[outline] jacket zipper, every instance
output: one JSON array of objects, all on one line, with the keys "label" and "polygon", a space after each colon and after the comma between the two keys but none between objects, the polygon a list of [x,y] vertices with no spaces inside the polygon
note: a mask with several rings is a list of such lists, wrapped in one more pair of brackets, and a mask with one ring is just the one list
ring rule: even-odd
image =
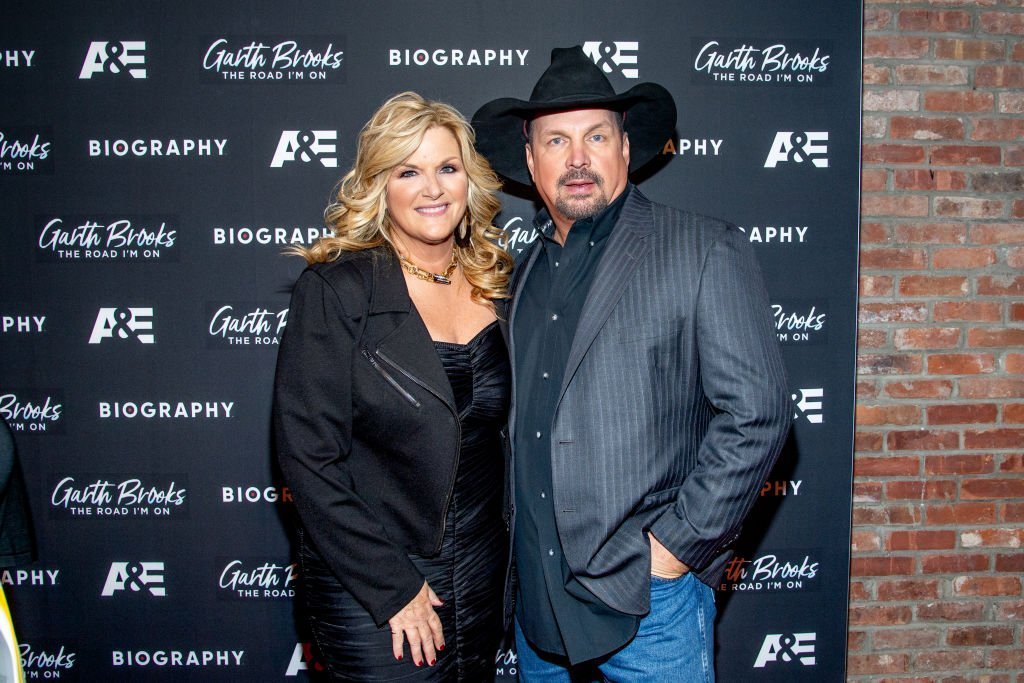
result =
[{"label": "jacket zipper", "polygon": [[385,369],[380,365],[368,350],[364,348],[361,352],[375,370],[394,388],[401,394],[404,399],[418,409],[421,405],[418,400],[413,396]]},{"label": "jacket zipper", "polygon": [[440,533],[434,545],[433,554],[438,553],[442,545],[446,527],[447,513],[449,509],[453,494],[458,467],[461,451],[461,423],[457,414],[445,400],[432,388],[411,374],[377,348],[376,355],[381,359],[411,381],[419,385],[439,398],[452,414],[455,419],[456,431],[456,440],[455,459],[450,478],[448,490],[442,512]]}]

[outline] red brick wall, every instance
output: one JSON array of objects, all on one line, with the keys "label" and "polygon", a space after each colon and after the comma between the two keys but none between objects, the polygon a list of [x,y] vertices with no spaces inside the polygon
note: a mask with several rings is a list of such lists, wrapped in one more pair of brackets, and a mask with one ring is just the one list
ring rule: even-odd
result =
[{"label": "red brick wall", "polygon": [[865,0],[863,176],[857,412],[848,679],[852,681],[1023,683],[1024,679],[1024,593],[1024,168],[1024,0]]}]

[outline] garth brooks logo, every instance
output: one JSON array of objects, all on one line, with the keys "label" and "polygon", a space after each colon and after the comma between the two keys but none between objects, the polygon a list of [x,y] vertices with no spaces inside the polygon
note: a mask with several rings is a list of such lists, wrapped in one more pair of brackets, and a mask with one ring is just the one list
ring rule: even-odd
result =
[{"label": "garth brooks logo", "polygon": [[780,42],[761,47],[765,42],[757,39],[724,41],[716,39],[696,38],[692,42],[692,82],[700,84],[707,83],[737,85],[827,85],[831,83],[830,64],[831,43],[825,42],[819,44],[808,41],[796,41]]},{"label": "garth brooks logo", "polygon": [[12,126],[0,129],[0,175],[51,175],[54,171],[54,164],[51,152],[53,133],[52,128],[48,126],[31,127],[27,126]]},{"label": "garth brooks logo", "polygon": [[62,477],[53,485],[50,500],[50,517],[59,519],[71,517],[78,518],[118,517],[125,518],[160,518],[188,516],[187,489],[187,477],[183,475],[160,475],[165,483],[153,484],[162,480],[152,474],[146,477],[118,479],[104,475],[82,474]]},{"label": "garth brooks logo", "polygon": [[61,399],[55,398],[53,392],[44,392],[37,390],[18,390],[0,394],[0,416],[14,432],[26,432],[63,433],[55,428],[62,416],[63,406]]},{"label": "garth brooks logo", "polygon": [[177,253],[171,251],[177,240],[176,216],[94,216],[70,215],[62,217],[36,216],[36,226],[39,234],[37,260],[53,262],[62,261],[177,260]]},{"label": "garth brooks logo", "polygon": [[720,588],[724,591],[745,592],[772,592],[817,589],[816,577],[819,573],[819,563],[812,560],[810,554],[804,553],[801,559],[784,559],[775,554],[768,554],[752,559],[736,556],[727,563]]},{"label": "garth brooks logo", "polygon": [[827,313],[827,304],[820,302],[789,301],[781,303],[772,304],[771,308],[778,338],[781,343],[789,345],[805,344],[812,345],[822,344],[828,341],[828,336],[826,327]]},{"label": "garth brooks logo", "polygon": [[295,596],[294,584],[297,579],[298,564],[280,564],[271,561],[234,559],[229,561],[221,560],[222,566],[219,572],[218,598],[229,600],[260,600],[289,599]]},{"label": "garth brooks logo", "polygon": [[257,82],[262,81],[296,83],[344,82],[345,38],[338,36],[300,36],[293,38],[260,36],[262,37],[222,37],[207,39],[202,62],[203,72],[216,82]]},{"label": "garth brooks logo", "polygon": [[252,303],[222,304],[207,303],[207,310],[209,318],[207,344],[208,348],[249,347],[268,347],[277,346],[287,323],[288,308],[284,307],[276,310]]}]

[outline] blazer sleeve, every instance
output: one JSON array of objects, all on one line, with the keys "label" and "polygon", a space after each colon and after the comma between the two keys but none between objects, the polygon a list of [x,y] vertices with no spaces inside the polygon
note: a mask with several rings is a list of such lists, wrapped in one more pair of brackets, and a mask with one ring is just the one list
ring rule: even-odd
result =
[{"label": "blazer sleeve", "polygon": [[696,340],[703,392],[716,411],[698,451],[697,464],[680,489],[676,501],[651,525],[651,532],[671,553],[696,571],[706,566],[736,540],[746,517],[784,444],[792,416],[785,371],[776,335],[771,324],[769,303],[755,255],[741,232],[731,227],[719,233],[709,249],[703,265],[696,309]]},{"label": "blazer sleeve", "polygon": [[[402,548],[391,542],[381,522],[359,494],[359,485],[347,464],[352,447],[352,364],[359,319],[367,314],[365,307],[354,320],[347,315],[336,291],[316,271],[307,269],[298,279],[292,295],[287,324],[279,351],[274,388],[274,434],[277,455],[304,529],[340,583],[365,607],[379,627],[413,599],[425,581]],[[362,288],[355,277],[352,285]]]}]

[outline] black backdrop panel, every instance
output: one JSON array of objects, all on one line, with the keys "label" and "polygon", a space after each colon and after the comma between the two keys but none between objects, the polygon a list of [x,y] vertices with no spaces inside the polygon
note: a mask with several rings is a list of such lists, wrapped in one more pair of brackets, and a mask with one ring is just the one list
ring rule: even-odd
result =
[{"label": "black backdrop panel", "polygon": [[[653,199],[726,218],[746,230],[765,271],[794,396],[794,428],[786,452],[764,489],[719,596],[717,673],[723,681],[843,680],[849,549],[858,213],[860,3],[787,0],[772,3],[639,1],[625,13],[622,4],[596,0],[585,7],[532,0],[504,3],[323,2],[295,3],[14,3],[0,28],[0,79],[6,98],[0,121],[0,177],[4,246],[0,253],[0,413],[15,431],[34,512],[40,560],[0,575],[11,602],[29,679],[280,680],[308,677],[320,667],[296,609],[289,529],[290,499],[274,470],[269,444],[270,395],[278,338],[287,321],[288,292],[303,264],[281,250],[323,235],[322,212],[335,182],[351,163],[358,129],[389,95],[409,88],[453,104],[467,114],[498,96],[527,96],[554,47],[581,43],[620,91],[640,81],[659,81],[675,95],[679,121],[654,170],[637,179]],[[517,252],[532,241],[533,195],[509,188],[500,217]],[[503,649],[497,659],[498,677],[514,677],[515,654]]]}]

